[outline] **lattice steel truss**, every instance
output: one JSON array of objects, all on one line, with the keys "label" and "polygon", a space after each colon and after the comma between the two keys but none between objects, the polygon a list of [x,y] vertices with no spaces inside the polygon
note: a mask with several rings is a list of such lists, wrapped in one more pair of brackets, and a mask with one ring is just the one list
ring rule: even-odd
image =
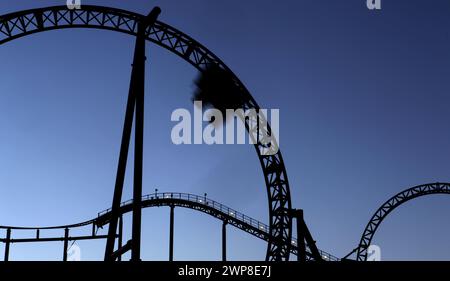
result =
[{"label": "lattice steel truss", "polygon": [[395,195],[385,202],[375,213],[370,220],[365,229],[362,235],[359,245],[357,249],[357,261],[366,261],[367,257],[367,250],[371,243],[373,237],[375,233],[379,226],[386,216],[390,213],[396,208],[402,204],[412,199],[423,196],[427,195],[436,194],[450,194],[450,183],[433,183],[429,184],[425,184],[413,187],[405,190]]},{"label": "lattice steel truss", "polygon": [[[65,6],[56,6],[22,11],[0,16],[0,44],[28,35],[44,31],[67,28],[92,28],[116,31],[136,36],[139,20],[145,16],[136,13],[114,8],[84,5],[80,9],[70,10]],[[291,208],[291,200],[288,180],[282,156],[277,146],[269,147],[259,142],[255,146],[265,178],[269,204],[269,223],[271,235],[269,240],[266,258],[268,260],[289,260],[292,231],[292,222],[288,212]],[[201,72],[210,64],[215,64],[229,72],[238,88],[246,101],[242,104],[242,109],[261,109],[243,84],[233,72],[214,54],[195,40],[178,30],[162,22],[158,21],[146,30],[146,39],[172,52],[191,64]],[[259,127],[260,138],[271,134],[270,126],[261,119],[258,125],[247,119],[245,123],[250,135]]]}]

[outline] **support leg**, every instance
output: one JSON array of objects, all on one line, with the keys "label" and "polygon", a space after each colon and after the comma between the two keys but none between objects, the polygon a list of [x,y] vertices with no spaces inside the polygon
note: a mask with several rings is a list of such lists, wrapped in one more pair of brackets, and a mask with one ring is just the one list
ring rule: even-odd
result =
[{"label": "support leg", "polygon": [[133,119],[133,115],[135,106],[135,96],[133,91],[131,85],[130,86],[125,117],[118,165],[114,192],[111,213],[111,218],[109,224],[108,232],[108,236],[106,246],[104,260],[106,261],[110,261],[114,250],[115,238],[116,240],[117,223],[122,195],[127,161],[129,146],[131,135]]},{"label": "support leg", "polygon": [[302,222],[303,222],[303,211],[301,210],[296,210],[296,215],[295,215],[297,231],[297,261],[306,261],[306,249],[304,233],[305,233]]},{"label": "support leg", "polygon": [[227,260],[226,255],[226,228],[227,222],[224,221],[222,227],[222,261],[226,261]]},{"label": "support leg", "polygon": [[65,228],[64,244],[63,261],[67,261],[68,242],[69,234],[69,229],[67,228]]},{"label": "support leg", "polygon": [[[119,219],[119,226],[118,243],[118,249],[120,249],[122,248],[123,240],[123,216],[121,215]],[[118,257],[118,261],[121,261],[122,259],[122,255],[119,255]]]},{"label": "support leg", "polygon": [[169,261],[173,261],[174,243],[174,208],[176,208],[172,205],[171,207],[170,205],[170,229],[169,254]]},{"label": "support leg", "polygon": [[132,248],[131,261],[140,261],[141,229],[141,220],[142,212],[141,208],[142,200],[142,185],[143,163],[143,140],[144,118],[144,89],[145,67],[145,40],[143,27],[139,25],[138,36],[136,42],[136,49],[133,67],[136,71],[133,89],[136,93],[136,109],[135,116],[136,120],[135,127],[135,144],[134,167],[133,203],[132,224]]},{"label": "support leg", "polygon": [[146,29],[156,21],[157,17],[161,11],[157,6],[147,16],[139,20],[133,63],[128,100],[123,133],[114,193],[106,247],[104,260],[110,261],[114,259],[114,247],[121,200],[129,145],[133,120],[133,113],[136,112],[135,137],[134,181],[133,186],[133,206],[131,256],[131,261],[140,261],[141,231],[142,170],[143,158],[143,132],[144,110],[145,54]]},{"label": "support leg", "polygon": [[5,252],[4,261],[8,261],[9,259],[10,244],[11,238],[11,230],[9,227],[7,230],[6,241],[5,248]]},{"label": "support leg", "polygon": [[305,235],[304,233],[304,235],[306,243],[307,243],[311,253],[312,257],[317,261],[322,261],[323,259],[322,255],[321,255],[319,250],[317,247],[316,242],[313,238],[304,220],[302,220],[303,227]]},{"label": "support leg", "polygon": [[133,89],[136,93],[136,109],[135,116],[136,120],[135,127],[135,144],[134,167],[133,205],[132,224],[132,246],[131,261],[140,261],[141,231],[141,223],[142,211],[141,207],[142,203],[142,185],[143,163],[143,148],[144,126],[144,99],[145,77],[145,53],[146,29],[155,22],[161,11],[159,7],[155,7],[143,21],[139,22],[135,50],[135,55],[133,64],[133,68],[136,72],[134,77]]}]

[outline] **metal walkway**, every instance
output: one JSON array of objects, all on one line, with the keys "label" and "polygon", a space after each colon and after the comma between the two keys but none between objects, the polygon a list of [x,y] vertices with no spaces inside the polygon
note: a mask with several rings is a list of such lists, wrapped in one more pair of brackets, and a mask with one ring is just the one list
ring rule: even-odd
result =
[{"label": "metal walkway", "polygon": [[[259,221],[207,197],[187,193],[169,192],[157,193],[150,194],[142,196],[142,208],[166,206],[173,207],[181,207],[195,210],[207,214],[263,240],[268,241],[275,238],[270,236],[269,226]],[[111,215],[111,210],[110,208],[98,213],[96,218],[79,223],[59,226],[39,227],[28,227],[0,226],[0,229],[15,230],[35,230],[37,234],[31,238],[12,239],[11,237],[0,239],[0,242],[6,243],[11,242],[11,243],[26,242],[37,242],[62,241],[67,240],[72,241],[76,240],[97,239],[106,238],[101,235],[96,235],[96,229],[101,228],[109,223]],[[66,230],[85,226],[92,225],[92,236],[85,236],[71,237],[67,235],[65,237],[43,238],[39,238],[39,230],[50,229],[64,229]],[[121,203],[120,208],[120,214],[122,215],[132,211],[133,205],[133,200],[129,200]],[[324,251],[319,250],[323,259],[327,261],[340,261],[338,258]],[[297,256],[297,239],[293,238],[291,242],[291,253]],[[310,250],[307,247],[307,256],[311,258]]]}]

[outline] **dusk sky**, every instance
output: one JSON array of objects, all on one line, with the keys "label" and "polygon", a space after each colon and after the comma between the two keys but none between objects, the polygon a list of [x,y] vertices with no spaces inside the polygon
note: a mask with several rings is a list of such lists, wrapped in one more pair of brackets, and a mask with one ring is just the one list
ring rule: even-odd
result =
[{"label": "dusk sky", "polygon": [[[366,0],[293,0],[289,1],[249,0],[245,1],[169,0],[153,1],[131,0],[82,0],[82,4],[109,6],[146,14],[156,5],[163,9],[159,19],[196,39],[221,58],[246,86],[262,108],[277,108],[280,113],[280,146],[289,179],[293,207],[304,209],[306,221],[319,248],[341,258],[358,245],[363,230],[375,210],[391,196],[409,187],[432,182],[450,182],[450,0],[382,0],[382,10],[367,10]],[[74,223],[94,218],[98,212],[111,207],[135,38],[121,33],[94,29],[64,29],[35,34],[0,45],[0,225],[45,226]],[[161,47],[147,43],[144,160],[144,194],[159,191],[187,192],[207,196],[268,224],[268,205],[263,174],[254,148],[250,145],[173,145],[170,133],[175,123],[169,119],[174,109],[181,108],[193,110],[191,99],[197,72],[191,65]],[[393,212],[381,225],[372,242],[381,247],[382,260],[450,260],[450,245],[447,238],[450,228],[446,216],[450,211],[450,199],[443,195],[432,195],[409,202]],[[187,209],[175,208],[175,260],[221,260],[221,222],[204,214]],[[158,207],[143,210],[142,259],[147,260],[168,260],[169,207]],[[267,243],[229,226],[228,259],[233,260],[264,260]],[[61,260],[62,242],[12,245],[10,260]],[[66,4],[61,0],[0,1],[0,15],[31,8]],[[102,260],[104,253],[104,241],[78,242],[84,260]],[[132,161],[129,161],[123,199],[132,197]],[[126,235],[131,231],[131,214],[126,217]],[[0,255],[5,246],[0,243]],[[133,144],[129,156],[133,157]]]}]

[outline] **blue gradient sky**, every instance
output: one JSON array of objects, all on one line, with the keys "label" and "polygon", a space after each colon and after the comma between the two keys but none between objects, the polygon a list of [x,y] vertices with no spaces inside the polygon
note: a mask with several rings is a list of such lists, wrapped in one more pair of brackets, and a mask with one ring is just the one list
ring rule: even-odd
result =
[{"label": "blue gradient sky", "polygon": [[[450,100],[450,2],[446,0],[384,0],[382,11],[367,11],[365,0],[327,1],[312,0],[288,1],[277,4],[273,1],[140,1],[88,1],[83,4],[113,6],[145,14],[156,4],[162,8],[160,19],[192,36],[218,55],[242,80],[262,107],[280,109],[280,142],[291,186],[293,206],[305,209],[305,218],[320,248],[342,257],[355,247],[366,224],[372,214],[386,199],[405,188],[424,183],[450,180],[450,136],[448,111]],[[40,33],[0,46],[0,225],[50,225],[71,223],[89,219],[111,203],[130,74],[134,37],[108,31],[71,29]],[[264,179],[253,147],[246,145],[196,145],[174,146],[170,139],[170,113],[178,107],[191,108],[190,97],[196,72],[190,65],[164,50],[149,44],[147,50],[144,186],[144,194],[156,189],[204,194],[262,221],[269,219]],[[449,197],[435,195],[408,203],[387,218],[378,231],[373,242],[382,248],[382,259],[450,259],[450,245],[445,236],[450,230],[445,214],[450,212]],[[220,260],[220,222],[189,210],[176,209],[175,259]],[[153,208],[143,212],[143,260],[167,260],[169,209]],[[235,260],[264,259],[267,244],[244,233],[229,228],[229,258]],[[62,243],[12,245],[11,259],[61,259]],[[0,14],[37,7],[65,4],[65,1],[0,1]],[[79,242],[83,260],[102,259],[104,242]],[[131,174],[127,173],[124,200],[131,197]]]}]

